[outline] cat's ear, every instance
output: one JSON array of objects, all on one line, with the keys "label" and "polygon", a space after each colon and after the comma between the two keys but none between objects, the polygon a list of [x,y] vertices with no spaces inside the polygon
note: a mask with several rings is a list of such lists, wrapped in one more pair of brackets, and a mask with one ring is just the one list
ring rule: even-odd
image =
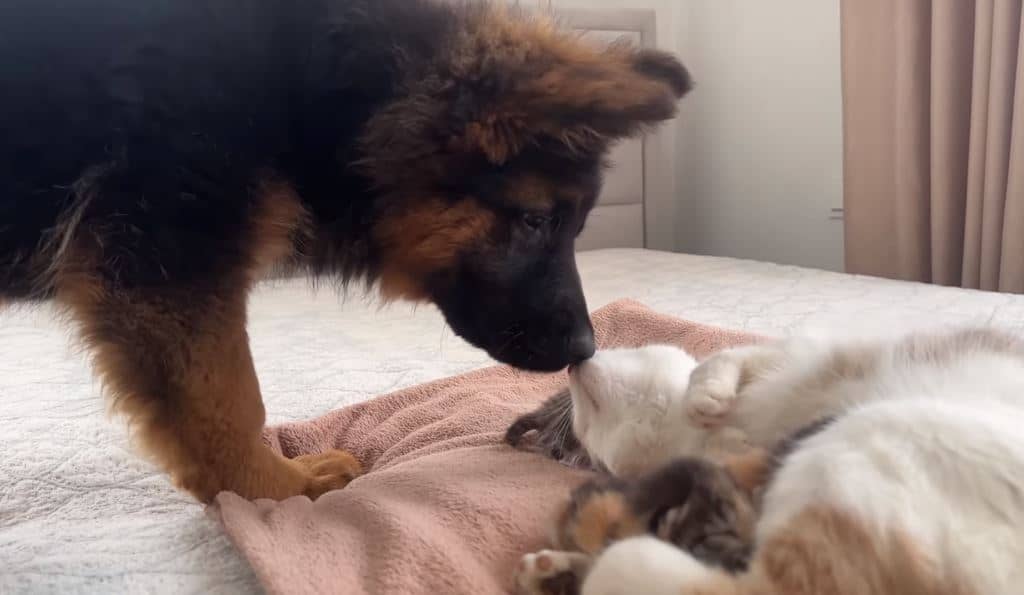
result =
[{"label": "cat's ear", "polygon": [[721,465],[732,478],[739,488],[749,495],[753,495],[758,489],[766,485],[770,478],[775,465],[773,456],[768,451],[758,448],[752,448],[748,452],[726,456],[721,460]]}]

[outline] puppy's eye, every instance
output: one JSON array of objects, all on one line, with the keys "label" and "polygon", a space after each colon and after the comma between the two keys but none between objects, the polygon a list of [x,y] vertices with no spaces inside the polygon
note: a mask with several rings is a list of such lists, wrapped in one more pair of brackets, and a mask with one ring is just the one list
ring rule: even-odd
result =
[{"label": "puppy's eye", "polygon": [[542,214],[534,213],[525,213],[522,218],[522,223],[529,229],[534,230],[538,230],[544,227],[550,221],[550,217]]}]

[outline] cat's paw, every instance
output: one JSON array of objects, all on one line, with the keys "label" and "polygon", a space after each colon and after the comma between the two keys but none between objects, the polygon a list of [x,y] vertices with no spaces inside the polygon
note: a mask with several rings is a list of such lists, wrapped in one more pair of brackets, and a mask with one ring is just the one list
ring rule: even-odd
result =
[{"label": "cat's paw", "polygon": [[589,556],[575,552],[548,550],[523,555],[517,567],[515,577],[517,587],[522,595],[577,595],[582,581],[591,561]]},{"label": "cat's paw", "polygon": [[741,361],[727,352],[712,357],[704,362],[692,372],[688,389],[685,397],[686,413],[694,423],[706,428],[720,427],[735,405],[738,395],[742,372]]},{"label": "cat's paw", "polygon": [[610,547],[596,560],[581,589],[582,595],[621,595],[625,594],[662,595],[688,595],[698,593],[715,593],[736,592],[717,589],[710,579],[715,578],[714,571],[709,569],[680,548],[650,536],[644,536],[618,542]]}]

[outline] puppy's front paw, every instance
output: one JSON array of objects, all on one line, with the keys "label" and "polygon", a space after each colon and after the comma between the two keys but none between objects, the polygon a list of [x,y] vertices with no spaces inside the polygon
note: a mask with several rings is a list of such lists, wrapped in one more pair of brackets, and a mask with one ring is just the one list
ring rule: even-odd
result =
[{"label": "puppy's front paw", "polygon": [[739,360],[728,353],[724,353],[712,357],[696,368],[691,375],[690,382],[685,398],[687,414],[694,423],[706,428],[715,428],[720,426],[733,408],[737,400],[742,370]]},{"label": "puppy's front paw", "polygon": [[589,556],[580,553],[549,550],[542,550],[538,552],[527,554],[522,557],[516,570],[516,585],[522,595],[577,595],[581,584],[591,561]]},{"label": "puppy's front paw", "polygon": [[294,462],[300,465],[308,477],[305,493],[310,499],[315,499],[329,491],[343,488],[350,482],[362,473],[362,467],[356,458],[347,452],[339,450],[328,450],[321,453],[295,457]]}]

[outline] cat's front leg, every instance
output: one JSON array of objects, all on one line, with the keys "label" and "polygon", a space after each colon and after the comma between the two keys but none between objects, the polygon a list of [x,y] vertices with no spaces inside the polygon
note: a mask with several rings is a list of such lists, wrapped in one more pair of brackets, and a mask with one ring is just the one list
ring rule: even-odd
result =
[{"label": "cat's front leg", "polygon": [[580,587],[592,563],[591,556],[577,552],[550,550],[543,550],[523,555],[517,568],[515,578],[517,587],[522,595],[579,595]]},{"label": "cat's front leg", "polygon": [[632,538],[615,543],[596,559],[593,566],[583,582],[581,595],[723,595],[736,593],[735,580],[723,571],[705,565],[681,549],[652,537],[645,536]]},{"label": "cat's front leg", "polygon": [[742,371],[742,358],[738,350],[727,350],[714,355],[700,364],[691,374],[688,388],[685,398],[686,412],[692,421],[702,427],[710,429],[720,427],[734,406],[739,394]]},{"label": "cat's front leg", "polygon": [[777,344],[770,343],[728,349],[718,352],[701,363],[691,374],[685,401],[686,413],[695,424],[708,429],[714,429],[722,426],[734,408],[744,388],[752,382],[777,369],[785,358],[784,350]]}]

